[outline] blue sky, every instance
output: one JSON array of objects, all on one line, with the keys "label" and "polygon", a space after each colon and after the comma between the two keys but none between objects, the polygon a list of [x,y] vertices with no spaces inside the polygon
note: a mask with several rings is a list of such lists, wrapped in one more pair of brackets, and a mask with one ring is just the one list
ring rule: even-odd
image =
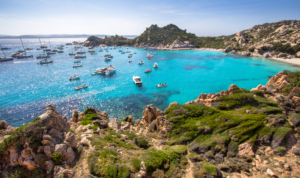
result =
[{"label": "blue sky", "polygon": [[168,0],[154,0],[150,1],[138,0],[129,0],[127,1],[121,0],[20,0],[0,0],[0,34],[9,35],[48,34],[105,34],[112,35],[116,34],[123,35],[139,35],[148,27],[152,24],[156,24],[162,26],[172,23],[183,29],[187,29],[188,32],[194,33],[198,36],[210,36],[229,35],[251,27],[257,24],[261,24],[267,22],[274,22],[287,19],[292,20],[300,20],[300,0],[217,0],[188,0],[184,1]]}]

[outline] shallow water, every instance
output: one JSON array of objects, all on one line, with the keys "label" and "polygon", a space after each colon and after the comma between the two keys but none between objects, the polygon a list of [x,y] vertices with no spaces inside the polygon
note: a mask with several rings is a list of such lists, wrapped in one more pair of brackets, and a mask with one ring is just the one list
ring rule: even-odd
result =
[{"label": "shallow water", "polygon": [[[103,56],[106,52],[99,52],[96,47],[97,55],[86,54],[87,58],[82,60],[83,67],[73,68],[74,57],[68,56],[72,46],[65,46],[65,53],[52,55],[53,64],[43,65],[37,65],[38,60],[34,58],[24,59],[15,59],[11,61],[0,63],[0,120],[5,119],[11,126],[19,126],[30,121],[42,113],[47,104],[53,104],[57,109],[70,120],[73,108],[83,112],[87,106],[106,111],[111,118],[121,119],[130,113],[136,119],[141,119],[143,107],[148,104],[153,104],[163,110],[172,102],[176,101],[181,104],[195,99],[202,93],[215,93],[228,89],[229,85],[234,83],[243,88],[250,89],[260,84],[265,85],[270,77],[283,70],[298,71],[298,67],[266,59],[246,57],[232,54],[225,55],[219,52],[191,50],[187,51],[155,51],[156,55],[150,60],[146,59],[147,52],[154,52],[149,50],[130,48],[131,53],[138,52],[132,56],[132,63],[128,63],[128,53],[120,54],[117,49],[108,51],[115,57],[109,62],[104,62]],[[116,73],[109,76],[90,75],[98,68],[110,65],[116,66]],[[14,44],[13,49],[5,51],[8,55],[21,48],[20,40],[0,40],[1,46]],[[56,45],[74,41],[82,41],[86,39],[50,39],[52,48]],[[39,41],[35,39],[23,39],[25,46],[35,48],[39,46]],[[136,86],[132,80],[132,76],[140,76],[143,82],[143,86]],[[74,87],[87,84],[89,88],[75,92]],[[69,82],[69,78],[76,74],[80,75],[80,80]],[[155,88],[157,83],[167,83],[168,87],[160,88]],[[32,50],[29,54],[37,55],[43,52]],[[49,48],[49,39],[42,39]],[[159,66],[156,70],[152,66],[156,61]],[[147,69],[152,69],[151,73],[143,73]],[[138,65],[138,61],[144,61],[144,65]],[[127,51],[126,47],[121,50]]]}]

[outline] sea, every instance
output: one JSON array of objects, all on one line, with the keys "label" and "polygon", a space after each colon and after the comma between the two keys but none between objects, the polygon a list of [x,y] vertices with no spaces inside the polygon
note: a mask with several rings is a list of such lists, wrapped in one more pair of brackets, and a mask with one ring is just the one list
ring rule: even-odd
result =
[{"label": "sea", "polygon": [[[72,47],[64,44],[75,41],[84,42],[86,38],[43,38],[39,39],[22,39],[25,48],[29,47],[34,49],[26,52],[35,56],[44,52],[36,50],[42,43],[53,49],[59,45],[65,45],[63,53],[51,55],[52,64],[38,65],[39,60],[34,57],[26,59],[16,59],[12,61],[0,62],[0,120],[6,120],[9,125],[18,127],[33,120],[37,116],[41,115],[48,104],[54,105],[60,113],[70,119],[74,109],[83,112],[88,106],[108,113],[110,118],[123,119],[126,115],[131,115],[136,119],[141,119],[144,105],[152,104],[162,110],[166,109],[171,102],[177,102],[182,104],[195,99],[202,93],[216,93],[227,89],[231,84],[235,84],[242,88],[251,89],[261,84],[265,85],[271,77],[283,70],[299,71],[299,67],[262,58],[247,57],[235,54],[229,54],[225,56],[222,52],[194,50],[172,51],[164,51],[146,50],[142,48],[124,47],[116,49],[110,46],[108,51],[98,52],[99,47],[95,48],[97,54],[91,55],[86,47],[82,50],[86,51],[86,58],[81,60],[82,67],[73,68],[75,57],[67,55],[72,51]],[[4,52],[8,57],[17,50],[23,49],[20,39],[0,39],[0,47],[12,47]],[[96,69],[111,66],[115,66],[116,72],[109,76],[91,75]],[[140,87],[133,82],[133,76],[139,76],[143,83]],[[114,56],[111,61],[104,63],[104,53],[109,53]],[[69,77],[79,74],[80,80],[69,81]],[[132,58],[127,58],[129,53],[121,54],[118,49],[132,53]],[[88,85],[87,89],[75,90],[75,87],[84,85]],[[166,87],[156,88],[158,83],[167,83]],[[155,54],[151,60],[146,59],[147,53]],[[149,74],[144,72],[148,69],[153,69]],[[154,63],[158,63],[158,68],[153,68]],[[144,61],[144,65],[138,65],[139,61]],[[130,64],[129,59],[133,60]]]}]

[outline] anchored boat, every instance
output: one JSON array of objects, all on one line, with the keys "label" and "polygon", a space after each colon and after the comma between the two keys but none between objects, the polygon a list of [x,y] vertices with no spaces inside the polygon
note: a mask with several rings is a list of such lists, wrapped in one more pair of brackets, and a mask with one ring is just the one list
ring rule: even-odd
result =
[{"label": "anchored boat", "polygon": [[153,67],[156,68],[158,68],[158,64],[156,63],[154,63]]},{"label": "anchored boat", "polygon": [[89,87],[85,84],[82,86],[75,87],[75,90],[78,90],[83,89]]},{"label": "anchored boat", "polygon": [[82,64],[76,64],[78,65],[73,65],[73,68],[82,67]]},{"label": "anchored boat", "polygon": [[141,65],[144,64],[144,63],[145,62],[141,61],[137,64]]},{"label": "anchored boat", "polygon": [[136,85],[142,85],[142,81],[140,77],[138,76],[133,76],[133,81],[134,81]]},{"label": "anchored boat", "polygon": [[75,76],[70,77],[69,81],[70,79],[70,81],[80,79],[79,75],[75,75]]},{"label": "anchored boat", "polygon": [[157,84],[156,87],[163,87],[167,86],[166,82],[165,84]]},{"label": "anchored boat", "polygon": [[148,73],[153,71],[151,69],[147,69],[146,71],[145,69],[145,73]]},{"label": "anchored boat", "polygon": [[40,65],[53,63],[53,61],[51,60],[44,59],[42,60],[38,63],[36,64],[40,64]]}]

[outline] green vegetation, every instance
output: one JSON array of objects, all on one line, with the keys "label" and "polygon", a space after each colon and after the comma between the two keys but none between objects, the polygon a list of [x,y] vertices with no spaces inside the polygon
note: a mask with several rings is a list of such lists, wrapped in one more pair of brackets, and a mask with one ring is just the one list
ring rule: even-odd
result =
[{"label": "green vegetation", "polygon": [[62,155],[56,152],[55,151],[52,155],[52,158],[51,158],[54,163],[54,164],[58,165],[61,164],[63,157]]},{"label": "green vegetation", "polygon": [[137,144],[139,147],[146,148],[148,147],[148,141],[143,137],[139,137],[137,140]]},{"label": "green vegetation", "polygon": [[96,113],[96,110],[94,108],[90,108],[88,106],[84,112],[84,114],[89,114]]},{"label": "green vegetation", "polygon": [[85,126],[86,125],[92,124],[93,121],[99,119],[96,113],[91,113],[93,114],[87,114],[80,122],[80,124]]},{"label": "green vegetation", "polygon": [[124,119],[123,118],[121,122],[125,122],[123,121],[127,122],[131,122],[131,117],[126,116]]},{"label": "green vegetation", "polygon": [[39,178],[43,177],[44,178],[49,178],[52,176],[46,174],[46,171],[41,168],[36,168],[36,169],[32,171],[25,168],[26,167],[19,166],[15,166],[17,167],[9,167],[4,171],[6,172],[2,172],[2,175],[7,178]]},{"label": "green vegetation", "polygon": [[[282,53],[293,54],[291,55],[296,54],[299,50],[300,52],[300,45],[296,45],[292,47],[291,44],[285,44],[285,45],[279,42],[275,43],[273,43],[273,48],[272,48],[276,54]],[[285,57],[287,56],[282,56]]]},{"label": "green vegetation", "polygon": [[224,44],[225,37],[221,38],[222,37],[199,37],[197,38],[196,47],[199,48],[211,48],[222,49],[226,47]]},{"label": "green vegetation", "polygon": [[131,162],[132,167],[136,170],[134,171],[139,171],[141,166],[141,160],[140,160],[136,158],[134,158]]}]

